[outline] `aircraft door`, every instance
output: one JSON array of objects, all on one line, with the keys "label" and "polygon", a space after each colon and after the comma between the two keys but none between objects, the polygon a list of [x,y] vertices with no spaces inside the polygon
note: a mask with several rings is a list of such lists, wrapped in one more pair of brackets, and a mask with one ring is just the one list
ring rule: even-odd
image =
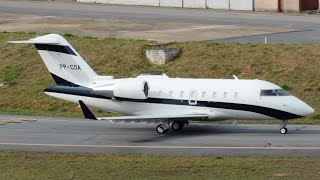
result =
[{"label": "aircraft door", "polygon": [[191,90],[189,93],[189,104],[192,105],[196,105],[197,103],[197,91],[195,90]]}]

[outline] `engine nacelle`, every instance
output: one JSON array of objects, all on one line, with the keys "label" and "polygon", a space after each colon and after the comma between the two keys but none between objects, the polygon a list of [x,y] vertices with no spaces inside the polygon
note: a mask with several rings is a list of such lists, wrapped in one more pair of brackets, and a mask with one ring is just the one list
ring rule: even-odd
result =
[{"label": "engine nacelle", "polygon": [[94,94],[112,98],[117,97],[133,99],[138,99],[142,100],[148,98],[149,90],[149,86],[147,82],[139,79],[135,79],[133,78],[131,79],[119,79],[114,81],[114,83],[93,89]]},{"label": "engine nacelle", "polygon": [[137,79],[124,79],[116,82],[114,86],[113,93],[115,97],[129,98],[132,99],[147,99],[148,97],[149,91],[149,87],[148,82]]}]

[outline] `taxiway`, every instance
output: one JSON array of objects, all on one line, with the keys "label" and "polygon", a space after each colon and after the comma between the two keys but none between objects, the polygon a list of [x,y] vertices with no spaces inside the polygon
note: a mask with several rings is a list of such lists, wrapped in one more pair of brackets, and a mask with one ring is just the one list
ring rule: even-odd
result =
[{"label": "taxiway", "polygon": [[320,156],[320,140],[319,142],[320,129],[320,125],[288,125],[289,133],[285,135],[279,134],[279,126],[275,125],[232,125],[201,123],[192,123],[180,132],[170,132],[165,135],[160,135],[156,133],[154,124],[114,124],[103,121],[99,121],[71,118],[61,118],[28,116],[6,115],[0,115],[0,122],[5,122],[0,125],[0,150],[6,150],[59,152],[88,152],[93,153],[97,152],[116,153],[137,153],[160,154],[180,154],[203,155],[244,156]]},{"label": "taxiway", "polygon": [[295,14],[287,14],[252,12],[230,11],[220,11],[207,9],[167,8],[135,6],[108,5],[89,3],[34,1],[14,1],[0,0],[0,31],[27,31],[58,32],[56,33],[70,32],[85,35],[111,36],[125,38],[152,39],[159,41],[204,41],[264,43],[267,36],[267,43],[303,43],[318,44],[320,41],[320,20],[319,15]]}]

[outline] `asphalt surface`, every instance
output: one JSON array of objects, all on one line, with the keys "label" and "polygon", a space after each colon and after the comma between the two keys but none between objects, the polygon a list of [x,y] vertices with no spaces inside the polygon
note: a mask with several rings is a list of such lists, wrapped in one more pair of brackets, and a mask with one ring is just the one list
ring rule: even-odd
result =
[{"label": "asphalt surface", "polygon": [[[150,21],[173,22],[198,23],[213,25],[232,25],[277,28],[290,28],[294,31],[285,33],[271,34],[268,35],[268,43],[320,43],[320,19],[319,15],[305,15],[287,14],[265,13],[226,11],[218,11],[202,9],[190,9],[168,8],[133,6],[104,5],[98,4],[75,3],[57,2],[20,1],[19,2],[11,1],[9,2],[0,0],[0,13],[7,13],[25,15],[50,16],[65,17],[90,18],[93,19],[116,19],[129,20]],[[264,35],[258,36],[238,37],[234,38],[214,40],[215,41],[240,42],[264,42]]]},{"label": "asphalt surface", "polygon": [[115,153],[137,153],[160,154],[179,154],[202,155],[243,156],[320,156],[320,126],[316,125],[312,126],[304,125],[288,125],[289,133],[285,135],[279,134],[279,126],[275,125],[229,125],[202,123],[193,123],[184,128],[182,131],[170,132],[164,135],[157,134],[155,130],[155,125],[151,124],[115,124],[102,121],[97,121],[81,119],[66,118],[41,117],[6,115],[0,115],[0,122],[9,121],[0,125],[0,150],[60,152],[87,152],[94,153],[98,152]]}]

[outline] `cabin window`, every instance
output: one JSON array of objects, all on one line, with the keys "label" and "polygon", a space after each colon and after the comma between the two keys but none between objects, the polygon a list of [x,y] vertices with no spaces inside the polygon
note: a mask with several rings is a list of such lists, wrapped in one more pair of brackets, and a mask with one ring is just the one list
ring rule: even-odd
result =
[{"label": "cabin window", "polygon": [[191,91],[190,97],[192,98],[196,98],[196,91]]},{"label": "cabin window", "polygon": [[227,98],[228,94],[228,92],[224,92],[224,98]]},{"label": "cabin window", "polygon": [[237,99],[239,98],[239,93],[237,92],[236,91],[234,96],[236,100]]},{"label": "cabin window", "polygon": [[206,96],[206,92],[202,92],[202,98],[205,98]]},{"label": "cabin window", "polygon": [[180,91],[180,97],[183,97],[184,95],[184,91]]},{"label": "cabin window", "polygon": [[162,91],[159,91],[158,96],[160,97],[162,93]]},{"label": "cabin window", "polygon": [[173,97],[173,91],[169,91],[169,96],[172,97]]},{"label": "cabin window", "polygon": [[215,98],[216,98],[217,94],[216,92],[213,92],[212,97]]}]

